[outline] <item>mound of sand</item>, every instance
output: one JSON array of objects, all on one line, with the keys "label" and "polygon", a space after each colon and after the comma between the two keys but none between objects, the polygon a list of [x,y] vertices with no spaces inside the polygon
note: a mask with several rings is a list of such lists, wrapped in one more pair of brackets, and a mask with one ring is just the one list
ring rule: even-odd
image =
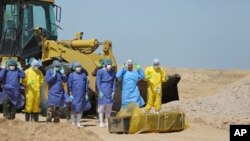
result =
[{"label": "mound of sand", "polygon": [[224,129],[229,129],[229,124],[250,124],[250,76],[247,76],[225,87],[214,95],[207,96],[201,97],[195,99],[191,99],[180,101],[175,101],[164,105],[165,110],[170,111],[175,111],[177,110],[186,112],[187,117],[193,122],[200,123],[213,126],[217,128]]},{"label": "mound of sand", "polygon": [[1,141],[10,141],[14,140],[23,141],[46,141],[50,140],[53,141],[101,141],[101,139],[94,133],[93,132],[86,129],[80,129],[73,127],[68,124],[62,124],[64,123],[56,124],[36,123],[27,123],[18,119],[14,120],[8,120],[1,118],[0,119],[0,133]]},{"label": "mound of sand", "polygon": [[173,74],[177,73],[181,75],[182,79],[178,85],[180,97],[181,101],[172,102],[165,105],[163,105],[163,110],[174,111],[184,111],[186,114],[190,122],[190,128],[180,132],[167,133],[161,134],[157,133],[141,134],[134,134],[130,135],[124,134],[110,134],[107,128],[99,128],[96,119],[84,119],[85,123],[84,123],[87,127],[83,129],[77,129],[68,124],[65,119],[62,119],[60,124],[49,124],[43,123],[46,119],[40,116],[41,123],[24,123],[24,114],[17,114],[17,119],[12,121],[5,120],[0,118],[0,131],[1,141],[10,141],[14,140],[29,141],[48,141],[46,140],[64,141],[73,140],[78,141],[83,140],[97,141],[101,140],[99,137],[107,141],[136,141],[140,140],[147,141],[156,141],[167,139],[173,141],[178,141],[182,140],[191,141],[198,141],[202,140],[211,141],[224,141],[228,140],[229,134],[227,125],[235,123],[239,124],[242,123],[250,124],[250,77],[250,71],[232,70],[218,70],[184,69],[167,69],[168,74]]},{"label": "mound of sand", "polygon": [[181,80],[179,84],[178,83],[179,93],[180,99],[192,99],[198,97],[212,95],[216,94],[219,91],[226,86],[245,77],[250,74],[250,72],[249,71],[235,70],[217,70],[197,69],[186,69],[182,68],[184,69],[167,69],[167,74],[172,74],[176,73],[181,75]]}]

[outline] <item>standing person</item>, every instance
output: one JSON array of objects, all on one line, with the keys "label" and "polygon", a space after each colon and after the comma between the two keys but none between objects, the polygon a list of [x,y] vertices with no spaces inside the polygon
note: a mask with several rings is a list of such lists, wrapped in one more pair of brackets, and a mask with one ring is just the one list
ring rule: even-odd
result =
[{"label": "standing person", "polygon": [[153,106],[155,110],[158,114],[161,108],[162,94],[162,82],[166,82],[167,80],[167,78],[166,73],[164,69],[160,67],[160,63],[159,59],[155,58],[153,61],[153,65],[149,67],[146,68],[145,73],[145,80],[146,80],[148,85],[147,92],[147,103],[145,109],[146,112],[149,112]]},{"label": "standing person", "polygon": [[100,123],[100,127],[105,127],[104,123],[103,125],[104,114],[105,114],[106,122],[106,126],[108,126],[108,116],[109,118],[111,113],[115,91],[115,72],[116,71],[112,70],[112,62],[110,59],[106,59],[104,60],[103,61],[103,68],[98,70],[96,77],[96,81],[97,87],[99,91],[98,104],[98,111]]},{"label": "standing person", "polygon": [[64,72],[64,69],[61,64],[58,60],[54,60],[52,64],[52,68],[48,70],[47,70],[45,79],[47,84],[48,84],[49,89],[48,93],[48,99],[47,103],[48,107],[47,112],[47,122],[51,122],[53,117],[54,117],[54,123],[59,123],[60,121],[60,107],[61,109],[64,105],[64,98],[65,93],[63,85],[64,81],[65,83],[67,82],[67,78]]},{"label": "standing person", "polygon": [[21,108],[24,104],[24,98],[19,91],[20,85],[20,79],[25,78],[25,74],[19,62],[16,61],[12,59],[8,59],[10,60],[7,60],[7,66],[5,66],[5,61],[2,65],[2,68],[0,72],[0,79],[2,80],[3,84],[3,91],[1,95],[0,102],[1,105],[3,102],[3,114],[5,118],[10,119],[15,119],[16,109],[17,109]]},{"label": "standing person", "polygon": [[83,127],[80,123],[81,118],[84,110],[84,106],[86,106],[88,99],[89,101],[88,92],[88,81],[86,73],[83,72],[80,62],[74,62],[72,66],[74,71],[68,75],[68,83],[69,93],[72,100],[71,111],[71,119],[72,125],[79,127]]},{"label": "standing person", "polygon": [[122,99],[121,107],[123,108],[131,102],[135,102],[139,108],[140,107],[143,106],[145,103],[143,99],[140,95],[139,89],[137,85],[139,80],[143,80],[144,78],[144,72],[140,65],[136,64],[134,65],[132,60],[129,59],[123,68],[117,72],[116,77],[122,81],[122,96],[121,101]]},{"label": "standing person", "polygon": [[42,73],[38,68],[39,68],[39,64],[38,60],[34,59],[32,59],[30,68],[26,70],[25,71],[26,77],[23,81],[23,83],[26,87],[25,92],[26,99],[25,112],[25,121],[30,121],[30,118],[33,117],[35,122],[38,122],[39,120],[39,114],[40,110],[39,105],[40,105],[41,87],[43,86],[44,82],[44,77]]}]

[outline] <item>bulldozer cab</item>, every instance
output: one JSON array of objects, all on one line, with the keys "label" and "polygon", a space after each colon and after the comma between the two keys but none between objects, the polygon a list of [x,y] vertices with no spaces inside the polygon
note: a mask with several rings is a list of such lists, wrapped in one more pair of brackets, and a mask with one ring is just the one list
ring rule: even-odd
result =
[{"label": "bulldozer cab", "polygon": [[[27,59],[31,57],[41,58],[42,54],[41,49],[41,45],[39,45],[39,41],[35,34],[35,28],[39,28],[43,30],[46,36],[46,39],[51,40],[57,40],[57,28],[60,27],[56,25],[56,21],[61,21],[61,8],[55,5],[52,0],[1,0],[0,5],[0,57],[11,57],[15,56],[23,59]],[[56,12],[54,12],[55,6],[56,8]]]}]

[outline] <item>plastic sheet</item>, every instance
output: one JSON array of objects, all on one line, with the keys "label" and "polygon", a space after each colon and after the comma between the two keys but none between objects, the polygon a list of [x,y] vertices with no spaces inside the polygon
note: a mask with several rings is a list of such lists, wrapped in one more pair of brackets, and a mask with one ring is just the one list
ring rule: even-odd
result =
[{"label": "plastic sheet", "polygon": [[149,130],[150,128],[148,124],[147,123],[146,118],[143,118],[143,112],[141,110],[135,103],[132,102],[130,103],[124,108],[120,110],[116,116],[118,117],[122,117],[129,116],[131,117],[130,124],[129,133],[131,134],[138,133]]},{"label": "plastic sheet", "polygon": [[164,132],[179,131],[184,129],[185,127],[185,114],[180,112],[166,112],[158,114],[152,113],[147,113],[143,114],[143,118],[146,118],[147,123],[150,127],[149,130],[145,131],[146,132]]},{"label": "plastic sheet", "polygon": [[143,113],[140,108],[139,109],[135,103],[130,103],[127,107],[123,108],[120,112],[119,111],[116,117],[120,117],[120,118],[129,116],[130,118],[131,116],[129,131],[130,135],[131,134],[146,132],[164,132],[179,131],[185,129],[186,125],[185,120],[185,114],[182,112],[164,112],[159,114],[153,113]]}]

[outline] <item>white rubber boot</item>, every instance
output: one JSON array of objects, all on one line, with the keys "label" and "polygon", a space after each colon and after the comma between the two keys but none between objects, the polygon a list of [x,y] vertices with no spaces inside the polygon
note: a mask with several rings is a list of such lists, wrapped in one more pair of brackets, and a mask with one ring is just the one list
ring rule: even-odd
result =
[{"label": "white rubber boot", "polygon": [[105,114],[105,123],[108,128],[108,119],[110,116],[110,114]]},{"label": "white rubber boot", "polygon": [[160,114],[160,111],[155,110],[156,115],[157,114]]},{"label": "white rubber boot", "polygon": [[77,114],[76,117],[76,126],[80,128],[81,128],[85,127],[80,124],[80,123],[82,115],[83,114]]},{"label": "white rubber boot", "polygon": [[76,119],[75,114],[71,114],[71,124],[74,126],[76,126]]},{"label": "white rubber boot", "polygon": [[103,113],[99,113],[100,126],[102,128],[104,128],[105,127],[103,123],[103,118],[104,120]]}]

